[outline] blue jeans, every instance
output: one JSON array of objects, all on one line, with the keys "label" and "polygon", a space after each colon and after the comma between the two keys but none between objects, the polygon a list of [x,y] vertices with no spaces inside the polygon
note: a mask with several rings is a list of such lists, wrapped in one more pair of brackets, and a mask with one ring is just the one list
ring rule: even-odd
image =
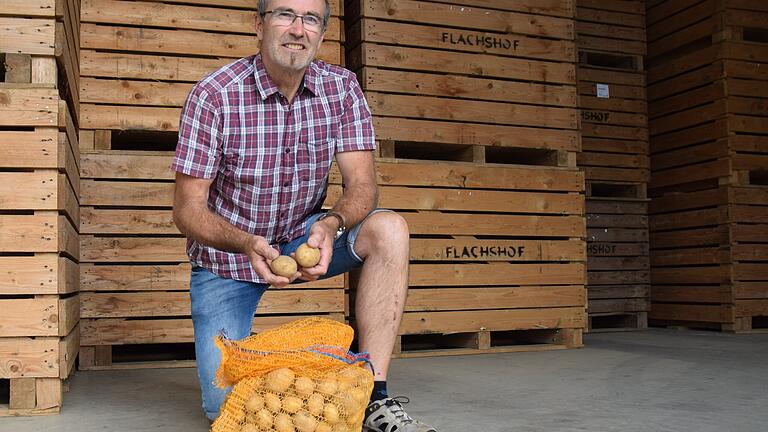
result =
[{"label": "blue jeans", "polygon": [[[199,266],[193,266],[191,274],[190,293],[198,375],[202,392],[203,408],[207,417],[212,420],[218,416],[219,410],[231,388],[221,389],[215,385],[216,374],[221,360],[221,353],[214,343],[214,338],[223,331],[231,339],[241,339],[249,336],[255,311],[262,295],[267,288],[267,284],[239,281],[221,277]],[[328,272],[322,278],[331,277],[348,271],[361,265],[363,260],[354,252],[353,246],[362,224],[362,222],[346,232],[334,242],[334,250]],[[308,239],[310,226],[321,216],[317,214],[307,218],[307,229],[305,235],[278,246],[281,254],[288,255]],[[376,209],[372,213],[388,210]]]}]

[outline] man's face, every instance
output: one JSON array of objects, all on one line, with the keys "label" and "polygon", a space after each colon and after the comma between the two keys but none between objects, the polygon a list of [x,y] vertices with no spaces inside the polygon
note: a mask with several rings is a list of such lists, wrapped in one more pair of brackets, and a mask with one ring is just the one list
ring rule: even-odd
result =
[{"label": "man's face", "polygon": [[[324,26],[314,31],[306,28],[298,16],[292,24],[288,24],[283,20],[278,19],[278,14],[272,12],[257,21],[257,33],[261,40],[261,53],[265,61],[291,71],[303,71],[313,60],[323,39],[325,29]],[[325,9],[324,0],[273,0],[268,2],[267,9],[275,12],[288,11],[300,15],[315,15],[321,22]]]}]

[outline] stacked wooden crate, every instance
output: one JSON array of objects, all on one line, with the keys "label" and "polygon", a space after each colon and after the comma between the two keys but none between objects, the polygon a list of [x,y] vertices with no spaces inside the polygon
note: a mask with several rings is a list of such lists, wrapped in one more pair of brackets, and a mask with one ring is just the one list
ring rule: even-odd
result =
[{"label": "stacked wooden crate", "polygon": [[380,151],[378,164],[382,206],[396,209],[409,221],[411,232],[410,290],[397,349],[402,356],[578,347],[585,321],[585,242],[583,176],[576,167],[576,154],[580,148],[576,102],[574,3],[566,0],[534,1],[397,1],[354,0],[346,2],[347,66],[357,73],[372,112]]},{"label": "stacked wooden crate", "polygon": [[652,321],[657,323],[713,328],[726,331],[740,331],[766,327],[768,319],[768,129],[768,76],[764,70],[768,61],[768,3],[761,1],[740,0],[712,1],[652,0],[647,3],[649,105],[652,163],[650,190],[652,196],[651,209]]},{"label": "stacked wooden crate", "polygon": [[647,184],[649,180],[648,126],[643,58],[645,54],[645,6],[642,0],[577,0],[577,45],[579,52],[578,80],[581,115],[582,149],[577,164],[585,171],[588,244],[587,263],[589,329],[604,331],[642,329],[647,327],[647,313],[650,307],[650,272],[648,236]]},{"label": "stacked wooden crate", "polygon": [[78,248],[79,195],[78,148],[76,124],[77,88],[77,55],[78,1],[42,0],[33,2],[12,0],[0,3],[0,153],[0,257],[0,396],[0,416],[44,414],[58,412],[62,404],[63,381],[72,371],[79,343]]},{"label": "stacked wooden crate", "polygon": [[[137,363],[161,365],[190,365],[193,337],[189,298],[189,267],[184,238],[172,223],[173,174],[170,169],[172,151],[175,146],[180,110],[192,85],[204,75],[237,58],[258,52],[255,30],[256,0],[174,1],[138,1],[84,0],[82,8],[82,168],[82,330],[81,369],[137,367]],[[282,290],[269,290],[262,299],[254,325],[254,331],[311,314],[343,320],[345,311],[344,277],[338,277],[324,282],[292,286]],[[340,1],[331,1],[331,20],[319,57],[336,65],[342,61]]]}]

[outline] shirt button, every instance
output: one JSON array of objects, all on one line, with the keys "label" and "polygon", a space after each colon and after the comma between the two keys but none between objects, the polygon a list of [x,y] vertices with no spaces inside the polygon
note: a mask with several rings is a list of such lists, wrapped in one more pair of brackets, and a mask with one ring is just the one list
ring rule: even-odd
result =
[{"label": "shirt button", "polygon": [[290,186],[290,182],[289,181],[285,181],[287,182],[284,182],[283,186],[285,187],[289,187]]},{"label": "shirt button", "polygon": [[290,153],[290,148],[286,148],[285,151],[285,153]]}]

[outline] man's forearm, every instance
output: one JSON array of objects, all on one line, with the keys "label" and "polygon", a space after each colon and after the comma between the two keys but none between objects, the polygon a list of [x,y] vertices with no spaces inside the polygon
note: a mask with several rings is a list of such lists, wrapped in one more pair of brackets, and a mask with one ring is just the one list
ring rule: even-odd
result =
[{"label": "man's forearm", "polygon": [[248,241],[252,235],[234,226],[221,217],[212,212],[208,208],[190,205],[174,210],[174,220],[180,231],[188,237],[200,243],[220,250],[232,252],[244,252]]},{"label": "man's forearm", "polygon": [[369,184],[362,184],[352,187],[345,188],[340,198],[331,210],[342,215],[345,220],[346,228],[349,229],[357,224],[361,221],[373,210],[377,207],[378,201],[378,186],[374,183]]}]

